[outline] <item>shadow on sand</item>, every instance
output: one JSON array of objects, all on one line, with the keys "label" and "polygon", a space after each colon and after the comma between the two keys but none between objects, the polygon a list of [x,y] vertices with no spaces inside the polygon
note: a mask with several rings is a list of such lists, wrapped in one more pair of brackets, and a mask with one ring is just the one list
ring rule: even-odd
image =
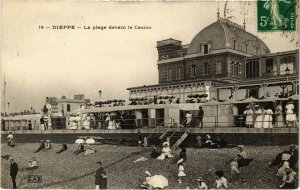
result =
[{"label": "shadow on sand", "polygon": [[[75,177],[68,179],[60,181],[53,182],[46,184],[45,184],[35,187],[36,189],[40,189],[48,187],[55,185],[62,184],[62,183],[74,181],[91,175],[95,173],[97,171],[95,170],[93,171],[92,171],[88,173]],[[107,165],[104,167],[103,167],[104,169],[108,168],[125,160],[133,156],[142,154],[148,151],[149,150],[143,150],[141,151],[133,152],[125,157],[117,161]]]}]

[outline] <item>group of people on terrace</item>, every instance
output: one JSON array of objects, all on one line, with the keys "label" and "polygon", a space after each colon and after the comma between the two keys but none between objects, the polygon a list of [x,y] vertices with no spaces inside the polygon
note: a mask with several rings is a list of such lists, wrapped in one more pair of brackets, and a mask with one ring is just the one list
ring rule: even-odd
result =
[{"label": "group of people on terrace", "polygon": [[285,109],[284,111],[282,105],[279,101],[275,108],[274,112],[271,105],[266,104],[257,105],[249,104],[247,107],[246,105],[246,109],[243,113],[245,117],[245,123],[248,128],[269,128],[278,127],[278,128],[286,126],[287,127],[297,127],[297,117],[294,104],[292,100],[289,100],[286,104]]}]

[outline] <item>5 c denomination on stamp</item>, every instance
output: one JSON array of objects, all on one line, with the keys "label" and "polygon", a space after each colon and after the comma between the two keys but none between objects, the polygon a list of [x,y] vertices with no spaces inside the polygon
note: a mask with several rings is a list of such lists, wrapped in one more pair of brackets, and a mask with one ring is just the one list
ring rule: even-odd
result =
[{"label": "5 c denomination on stamp", "polygon": [[258,31],[262,32],[277,31],[295,31],[296,29],[296,8],[297,4],[296,0],[260,0],[258,1],[257,2],[257,27]]}]

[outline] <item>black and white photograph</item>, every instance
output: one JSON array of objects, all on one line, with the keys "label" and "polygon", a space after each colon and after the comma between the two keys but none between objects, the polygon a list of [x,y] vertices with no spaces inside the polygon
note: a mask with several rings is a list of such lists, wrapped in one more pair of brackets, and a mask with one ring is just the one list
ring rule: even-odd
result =
[{"label": "black and white photograph", "polygon": [[12,0],[1,0],[1,178],[0,187],[4,189],[193,189],[201,190],[214,189],[299,189],[298,163],[299,131],[299,6],[298,0],[220,1],[120,1]]}]

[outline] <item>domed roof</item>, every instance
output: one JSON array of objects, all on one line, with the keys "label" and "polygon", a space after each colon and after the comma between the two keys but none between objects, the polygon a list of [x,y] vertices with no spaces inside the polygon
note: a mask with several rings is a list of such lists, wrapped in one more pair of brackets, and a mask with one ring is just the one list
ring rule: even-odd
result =
[{"label": "domed roof", "polygon": [[211,44],[211,50],[223,49],[227,48],[234,49],[241,52],[246,52],[255,56],[258,52],[258,55],[264,55],[268,52],[269,53],[270,51],[266,44],[261,40],[257,37],[245,31],[243,27],[232,22],[228,20],[223,19],[219,19],[199,32],[193,39],[190,44],[188,49],[187,54],[192,54],[201,53],[201,44]]}]

